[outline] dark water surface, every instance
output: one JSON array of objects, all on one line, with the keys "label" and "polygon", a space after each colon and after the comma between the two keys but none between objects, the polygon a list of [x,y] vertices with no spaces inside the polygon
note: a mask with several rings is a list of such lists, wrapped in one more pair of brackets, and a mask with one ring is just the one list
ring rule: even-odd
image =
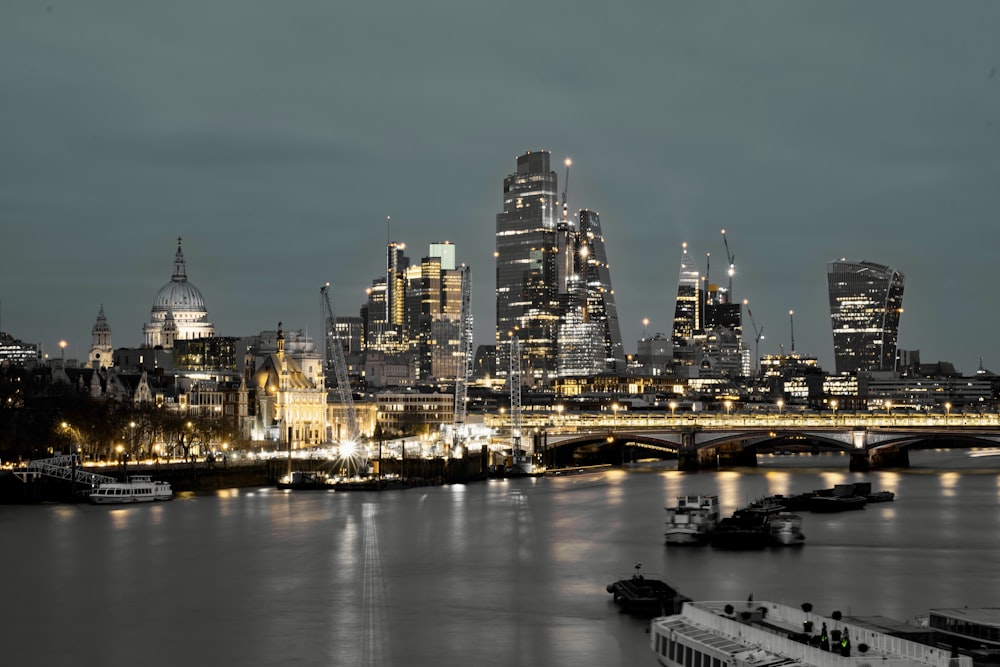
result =
[{"label": "dark water surface", "polygon": [[[283,492],[268,488],[240,489],[133,507],[49,505],[0,507],[2,604],[0,611],[0,665],[395,665],[401,667],[441,665],[654,666],[644,621],[617,612],[604,586],[642,561],[646,575],[660,574],[695,599],[769,599],[794,605],[812,601],[817,611],[909,619],[935,607],[1000,605],[1000,459],[969,458],[964,451],[911,453],[912,469],[900,472],[849,473],[844,456],[761,457],[760,468],[712,473],[684,473],[652,467],[571,477],[488,482],[377,493]],[[874,490],[894,490],[897,501],[842,514],[804,514],[805,545],[802,549],[734,552],[663,546],[664,509],[678,494],[718,493],[725,513],[763,494],[795,493],[851,481],[870,481]]]}]

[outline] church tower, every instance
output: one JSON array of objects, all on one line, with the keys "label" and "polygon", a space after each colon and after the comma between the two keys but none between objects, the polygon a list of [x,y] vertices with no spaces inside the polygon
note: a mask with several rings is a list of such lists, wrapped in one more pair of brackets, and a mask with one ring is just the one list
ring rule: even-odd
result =
[{"label": "church tower", "polygon": [[87,368],[97,369],[100,368],[108,368],[112,366],[112,359],[111,330],[108,324],[102,304],[94,326],[92,330],[92,345],[88,357]]}]

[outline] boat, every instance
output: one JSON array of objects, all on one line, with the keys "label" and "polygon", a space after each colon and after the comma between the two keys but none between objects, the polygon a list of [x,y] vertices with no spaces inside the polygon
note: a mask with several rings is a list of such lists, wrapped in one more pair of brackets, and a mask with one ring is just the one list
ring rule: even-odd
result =
[{"label": "boat", "polygon": [[868,502],[866,497],[857,495],[847,496],[816,494],[810,500],[808,507],[809,511],[819,513],[828,513],[863,509]]},{"label": "boat", "polygon": [[889,502],[894,500],[895,496],[894,492],[884,490],[870,493],[865,496],[867,501],[871,503]]},{"label": "boat", "polygon": [[713,548],[739,550],[763,549],[770,543],[769,520],[769,515],[764,513],[745,508],[737,510],[732,516],[722,519],[710,536],[709,542]]},{"label": "boat", "polygon": [[106,482],[101,484],[89,494],[89,501],[95,504],[115,504],[172,500],[173,495],[170,483],[161,481],[155,481],[148,475],[133,475],[125,481]]},{"label": "boat", "polygon": [[652,619],[650,626],[649,645],[661,667],[808,667],[857,667],[861,665],[891,665],[895,667],[973,667],[972,658],[955,654],[951,651],[910,640],[867,622],[870,618],[853,618],[834,611],[828,616],[813,613],[810,603],[797,608],[766,601],[754,602],[752,594],[746,601],[685,601],[680,612]]},{"label": "boat", "polygon": [[634,574],[625,576],[607,585],[605,590],[613,596],[613,602],[621,607],[623,611],[638,614],[650,613],[655,615],[676,613],[680,611],[684,602],[690,599],[679,592],[676,588],[665,581],[652,576],[646,576],[641,573],[641,563],[636,563]]},{"label": "boat", "polygon": [[804,543],[805,537],[801,530],[802,520],[800,515],[787,512],[781,512],[768,518],[768,527],[771,544],[775,546],[798,546]]},{"label": "boat", "polygon": [[278,489],[295,490],[319,490],[334,489],[333,485],[324,472],[318,471],[291,471],[279,480],[276,485]]},{"label": "boat", "polygon": [[677,506],[665,508],[667,513],[665,536],[666,544],[705,544],[718,524],[720,519],[719,498],[714,495],[687,495],[677,497]]}]

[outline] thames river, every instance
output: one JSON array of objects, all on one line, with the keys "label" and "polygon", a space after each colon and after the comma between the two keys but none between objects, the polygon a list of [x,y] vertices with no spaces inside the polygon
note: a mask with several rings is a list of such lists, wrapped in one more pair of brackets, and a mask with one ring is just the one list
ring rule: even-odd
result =
[{"label": "thames river", "polygon": [[[760,456],[760,468],[690,474],[654,465],[575,476],[499,481],[383,492],[289,492],[266,488],[234,489],[211,495],[179,496],[173,502],[119,507],[79,505],[1,506],[3,601],[0,621],[0,663],[7,665],[234,665],[559,666],[656,666],[647,644],[646,621],[618,612],[604,586],[641,562],[646,575],[665,577],[694,599],[772,600],[794,605],[810,601],[819,613],[879,615],[905,621],[939,607],[1000,605],[1000,458],[973,458],[961,450],[912,452],[909,471],[848,473],[846,458],[836,455]],[[801,549],[731,552],[663,545],[664,507],[681,494],[718,494],[725,514],[762,495],[796,493],[858,480],[896,493],[896,501],[841,514],[803,514],[806,543]]]}]

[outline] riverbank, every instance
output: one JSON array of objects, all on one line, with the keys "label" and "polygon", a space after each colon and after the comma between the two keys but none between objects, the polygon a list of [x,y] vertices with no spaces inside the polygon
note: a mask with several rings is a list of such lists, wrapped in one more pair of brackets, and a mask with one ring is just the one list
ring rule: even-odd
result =
[{"label": "riverbank", "polygon": [[[155,480],[169,482],[174,493],[209,493],[222,489],[275,485],[289,470],[318,470],[332,467],[332,462],[306,459],[293,459],[290,465],[287,460],[273,459],[264,461],[209,462],[196,462],[129,466],[125,468],[111,466],[93,470],[102,474],[123,479],[129,475],[140,474],[152,476]],[[361,486],[345,487],[344,490],[378,490],[424,486],[430,483],[461,483],[486,480],[486,463],[477,456],[464,459],[430,459],[382,460],[377,467],[383,476],[395,480],[392,484],[367,483]],[[73,483],[65,479],[41,476],[22,480],[12,470],[0,471],[0,504],[30,504],[48,502],[76,502],[87,500],[88,486]]]}]

